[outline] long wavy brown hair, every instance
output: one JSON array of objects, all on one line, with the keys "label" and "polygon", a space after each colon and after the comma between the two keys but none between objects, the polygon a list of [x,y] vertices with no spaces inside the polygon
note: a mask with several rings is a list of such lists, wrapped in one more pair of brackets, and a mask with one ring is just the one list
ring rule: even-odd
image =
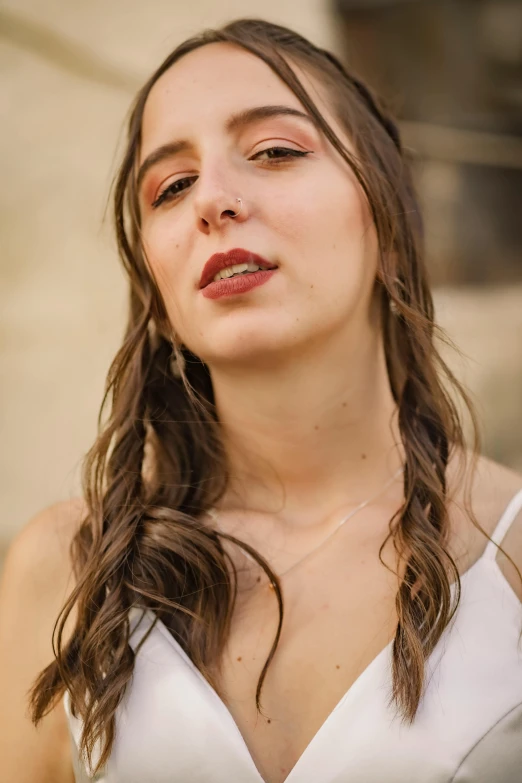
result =
[{"label": "long wavy brown hair", "polygon": [[[396,598],[398,621],[393,647],[393,674],[390,700],[406,722],[414,719],[423,690],[426,661],[459,605],[460,584],[457,566],[448,551],[447,468],[451,453],[466,450],[461,404],[471,412],[474,455],[478,453],[477,425],[470,399],[438,353],[438,339],[444,337],[436,325],[424,256],[422,221],[412,181],[408,152],[403,147],[399,130],[384,102],[332,55],[291,30],[259,19],[241,19],[190,38],[171,53],[138,93],[129,118],[127,145],[114,189],[114,215],[119,252],[130,283],[130,306],[124,341],[111,366],[99,418],[99,436],[85,459],[83,479],[87,513],[70,547],[76,586],[56,622],[53,635],[54,661],[40,673],[31,692],[32,720],[37,724],[68,688],[73,712],[84,721],[80,750],[90,764],[96,742],[101,748],[96,771],[108,761],[115,737],[115,715],[133,671],[135,653],[129,645],[129,608],[146,605],[162,620],[212,686],[217,689],[210,666],[221,660],[237,595],[237,571],[223,544],[224,538],[249,552],[274,583],[279,609],[278,629],[257,685],[256,704],[259,711],[263,681],[278,644],[283,620],[283,599],[278,579],[262,556],[244,542],[209,528],[202,518],[223,497],[229,477],[208,367],[197,356],[173,343],[165,307],[147,264],[140,240],[140,220],[136,183],[143,111],[149,92],[160,76],[186,54],[209,43],[224,42],[240,46],[263,60],[296,95],[326,137],[352,169],[368,201],[379,241],[380,258],[375,284],[381,296],[383,332],[389,378],[396,404],[404,455],[404,503],[389,524],[396,552],[408,554]],[[356,156],[349,152],[328,124],[292,68],[294,62],[325,85],[334,112],[355,146]],[[186,362],[180,378],[170,371],[171,361],[181,351]],[[74,607],[77,620],[66,644],[63,639],[65,622]],[[457,583],[454,600],[450,587]]]}]

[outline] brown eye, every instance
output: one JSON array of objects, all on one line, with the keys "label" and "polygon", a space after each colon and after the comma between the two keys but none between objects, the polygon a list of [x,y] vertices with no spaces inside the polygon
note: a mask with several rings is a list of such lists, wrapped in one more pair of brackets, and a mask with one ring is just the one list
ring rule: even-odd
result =
[{"label": "brown eye", "polygon": [[195,181],[196,177],[185,177],[171,183],[160,192],[158,196],[152,204],[152,208],[156,208],[166,201],[169,201],[174,199],[187,188],[180,186],[184,183]]},{"label": "brown eye", "polygon": [[291,148],[279,147],[272,147],[261,151],[252,156],[252,160],[258,159],[262,155],[267,154],[268,156],[267,160],[272,161],[283,160],[292,157],[303,157],[311,153],[306,151],[296,150]]}]

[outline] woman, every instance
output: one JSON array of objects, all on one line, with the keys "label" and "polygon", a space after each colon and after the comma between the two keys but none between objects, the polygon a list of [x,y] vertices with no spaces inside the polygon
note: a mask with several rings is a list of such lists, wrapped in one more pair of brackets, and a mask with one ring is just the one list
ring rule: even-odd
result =
[{"label": "woman", "polygon": [[[329,54],[287,29],[258,20],[240,20],[179,45],[139,93],[130,119],[128,143],[115,190],[116,235],[131,288],[127,334],[109,375],[110,414],[85,464],[85,500],[48,509],[27,526],[11,548],[2,590],[2,690],[7,696],[1,743],[5,779],[59,781],[88,779],[86,770],[111,783],[238,781],[242,783],[515,781],[522,768],[521,543],[522,478],[466,448],[456,403],[446,387],[465,395],[437,353],[433,308],[423,258],[421,221],[399,132],[380,101]],[[62,607],[53,654],[50,645],[54,623]]]}]

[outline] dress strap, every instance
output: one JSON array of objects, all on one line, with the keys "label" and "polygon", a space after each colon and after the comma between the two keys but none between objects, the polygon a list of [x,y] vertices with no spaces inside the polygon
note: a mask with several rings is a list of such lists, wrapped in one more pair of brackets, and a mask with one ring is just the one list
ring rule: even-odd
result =
[{"label": "dress strap", "polygon": [[491,539],[488,543],[484,551],[483,558],[494,560],[498,552],[497,546],[501,543],[508,531],[511,525],[522,509],[522,489],[520,489],[511,500],[505,510],[491,535]]},{"label": "dress strap", "polygon": [[150,610],[143,606],[135,606],[129,608],[128,613],[130,633],[129,636],[129,644],[135,652],[137,647],[151,626],[154,619],[154,615]]}]

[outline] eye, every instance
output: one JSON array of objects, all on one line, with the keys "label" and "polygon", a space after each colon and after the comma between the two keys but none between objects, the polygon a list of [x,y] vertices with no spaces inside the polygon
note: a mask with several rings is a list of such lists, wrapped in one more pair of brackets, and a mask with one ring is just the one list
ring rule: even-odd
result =
[{"label": "eye", "polygon": [[[278,164],[292,158],[303,157],[311,153],[309,151],[305,151],[282,147],[271,147],[260,151],[251,157],[250,160],[259,160],[262,155],[268,155],[264,162],[270,164]],[[197,179],[197,177],[185,177],[172,182],[161,191],[151,206],[155,209],[165,202],[175,200],[186,188],[183,183],[191,183]]]},{"label": "eye", "polygon": [[182,187],[182,183],[189,183],[198,178],[194,177],[184,177],[171,183],[161,191],[151,206],[155,209],[161,205],[165,201],[174,199],[186,188]]},{"label": "eye", "polygon": [[260,151],[253,156],[252,156],[251,160],[259,159],[260,155],[268,154],[267,162],[275,162],[293,157],[303,157],[311,153],[307,151],[295,150],[296,149],[281,147],[272,147]]}]

